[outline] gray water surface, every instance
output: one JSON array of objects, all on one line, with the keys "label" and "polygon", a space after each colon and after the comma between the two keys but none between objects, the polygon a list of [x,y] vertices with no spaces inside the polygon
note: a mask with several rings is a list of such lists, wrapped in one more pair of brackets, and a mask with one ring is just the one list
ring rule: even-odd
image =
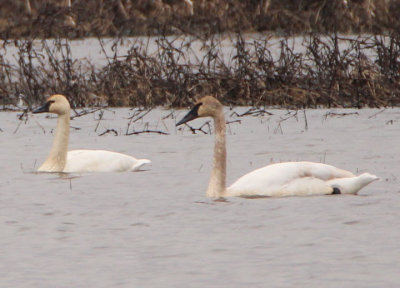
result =
[{"label": "gray water surface", "polygon": [[[0,287],[284,287],[400,287],[400,157],[400,109],[316,110],[298,111],[270,110],[273,116],[251,117],[228,117],[233,111],[226,109],[227,121],[241,120],[228,125],[228,184],[247,172],[273,162],[305,160],[328,163],[357,173],[368,172],[378,175],[382,179],[364,188],[358,196],[330,196],[253,199],[229,198],[227,202],[216,202],[204,197],[212,162],[213,135],[198,133],[193,135],[188,128],[177,130],[174,125],[187,111],[174,111],[174,117],[162,118],[172,111],[155,109],[131,126],[136,132],[146,128],[166,132],[170,135],[148,134],[124,136],[132,110],[116,109],[104,111],[103,120],[98,121],[99,112],[71,120],[70,149],[105,149],[130,154],[138,158],[147,158],[153,161],[147,172],[63,175],[34,172],[46,157],[51,146],[56,120],[43,114],[29,117],[27,122],[19,121],[15,112],[0,112],[0,140],[2,151],[0,158]],[[115,129],[120,136],[107,135],[98,136],[107,129]],[[203,119],[192,123],[192,127],[199,127],[207,120]],[[236,112],[244,112],[249,108],[239,108]]]}]

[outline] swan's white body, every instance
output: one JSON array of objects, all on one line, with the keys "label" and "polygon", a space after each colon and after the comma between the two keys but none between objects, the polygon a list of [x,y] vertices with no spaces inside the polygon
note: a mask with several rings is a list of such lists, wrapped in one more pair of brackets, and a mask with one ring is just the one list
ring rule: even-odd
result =
[{"label": "swan's white body", "polygon": [[138,170],[145,164],[151,163],[151,161],[146,159],[137,159],[131,156],[124,154],[110,151],[100,150],[72,150],[67,153],[67,161],[63,171],[67,173],[74,172],[113,172],[134,171]]},{"label": "swan's white body", "polygon": [[215,139],[213,168],[206,195],[210,197],[226,197],[231,196],[254,197],[261,196],[274,197],[315,195],[334,194],[355,194],[362,188],[372,182],[379,178],[374,175],[367,173],[356,176],[352,173],[326,164],[309,162],[288,162],[273,164],[255,170],[241,177],[228,188],[225,187],[226,171],[226,159],[225,120],[221,103],[212,96],[207,96],[200,99],[195,106],[176,126],[180,125],[198,117],[212,117],[214,121],[216,138]]},{"label": "swan's white body", "polygon": [[337,188],[343,194],[355,194],[364,186],[377,179],[377,177],[368,173],[361,174],[360,176],[354,176],[351,172],[334,167],[326,164],[309,162],[285,162],[281,163],[273,164],[255,170],[241,177],[229,187],[225,191],[224,195],[229,196],[267,196],[271,197],[294,196],[333,194],[333,188]]},{"label": "swan's white body", "polygon": [[128,155],[110,151],[100,150],[76,150],[68,151],[70,111],[70,106],[68,101],[63,95],[53,95],[48,100],[44,106],[34,111],[34,113],[50,112],[58,114],[57,127],[52,148],[46,161],[39,167],[38,171],[43,172],[63,172],[67,173],[78,172],[111,172],[134,171],[139,169],[145,164],[152,162],[146,159],[137,159]]}]

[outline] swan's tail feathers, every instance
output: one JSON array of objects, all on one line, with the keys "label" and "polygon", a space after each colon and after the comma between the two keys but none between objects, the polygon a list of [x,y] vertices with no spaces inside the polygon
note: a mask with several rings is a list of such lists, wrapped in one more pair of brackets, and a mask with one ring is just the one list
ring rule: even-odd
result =
[{"label": "swan's tail feathers", "polygon": [[377,176],[369,173],[364,173],[362,174],[354,177],[342,178],[333,179],[328,181],[327,184],[332,185],[330,186],[334,189],[333,190],[332,194],[355,194],[364,187],[373,182],[380,179]]},{"label": "swan's tail feathers", "polygon": [[354,194],[358,193],[359,190],[373,182],[379,180],[379,179],[380,178],[375,175],[368,173],[363,173],[356,178],[358,178],[358,182],[357,180],[359,186],[355,189]]},{"label": "swan's tail feathers", "polygon": [[369,173],[364,173],[359,176],[359,177],[363,179],[361,180],[363,184],[362,188],[363,187],[375,181],[379,180],[381,179],[377,176]]},{"label": "swan's tail feathers", "polygon": [[140,170],[141,167],[146,164],[151,164],[151,161],[147,159],[137,159],[137,162],[131,167],[130,171],[136,171]]}]

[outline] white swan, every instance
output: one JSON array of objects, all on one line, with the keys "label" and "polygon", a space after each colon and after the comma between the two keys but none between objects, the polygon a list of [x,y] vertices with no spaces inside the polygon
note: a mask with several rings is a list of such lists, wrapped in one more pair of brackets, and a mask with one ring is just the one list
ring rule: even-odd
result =
[{"label": "white swan", "polygon": [[180,125],[199,117],[211,117],[214,119],[215,133],[214,159],[212,172],[206,195],[212,197],[240,196],[245,197],[268,196],[272,197],[291,196],[317,195],[330,194],[356,194],[361,188],[378,179],[375,175],[367,173],[356,176],[350,172],[326,164],[309,162],[288,162],[273,164],[255,170],[243,176],[233,183],[230,187],[226,188],[226,159],[225,122],[222,105],[218,100],[211,96],[206,96],[198,100],[196,104],[176,126]]},{"label": "white swan", "polygon": [[137,159],[131,156],[115,152],[100,150],[78,150],[68,151],[68,147],[70,123],[70,104],[64,95],[53,95],[47,99],[46,103],[42,106],[33,111],[33,113],[39,113],[48,112],[58,114],[57,126],[52,148],[47,159],[38,169],[38,171],[45,172],[111,172],[134,171],[138,169],[145,164],[152,162],[146,159]]}]

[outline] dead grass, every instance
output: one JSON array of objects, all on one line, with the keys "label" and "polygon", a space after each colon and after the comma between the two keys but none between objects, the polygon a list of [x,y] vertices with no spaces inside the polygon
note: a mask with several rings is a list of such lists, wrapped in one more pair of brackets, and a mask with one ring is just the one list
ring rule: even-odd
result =
[{"label": "dead grass", "polygon": [[[99,69],[87,60],[72,59],[69,40],[63,39],[50,40],[41,40],[41,45],[34,45],[33,40],[18,40],[4,43],[3,49],[7,49],[7,45],[14,45],[18,48],[17,65],[10,65],[4,58],[0,56],[0,97],[5,108],[7,104],[15,105],[21,94],[28,105],[32,106],[50,94],[61,93],[68,97],[73,107],[92,106],[97,105],[147,107],[161,106],[168,107],[183,107],[189,105],[196,98],[205,94],[216,94],[226,105],[275,106],[291,108],[318,107],[383,107],[398,106],[400,102],[399,71],[400,40],[399,35],[365,37],[356,39],[339,37],[336,33],[329,37],[325,37],[312,33],[304,37],[303,45],[306,53],[297,53],[291,49],[288,38],[280,41],[280,57],[274,59],[269,48],[269,39],[245,41],[240,32],[233,38],[234,48],[232,57],[228,65],[222,58],[222,47],[216,36],[204,40],[193,38],[193,40],[202,41],[204,57],[195,61],[183,57],[194,42],[183,42],[178,48],[169,37],[161,36],[157,39],[158,52],[152,54],[146,49],[139,49],[133,45],[125,57],[116,57],[118,49],[117,40],[114,49],[114,55],[108,55],[108,63]],[[367,58],[367,50],[377,55],[375,59]],[[339,41],[345,44],[346,49],[339,49]]]},{"label": "dead grass", "polygon": [[272,31],[286,34],[310,32],[326,33],[330,32],[349,33],[387,33],[399,31],[400,3],[396,0],[339,0],[335,1],[317,0],[294,1],[290,0],[235,1],[229,0],[193,0],[193,7],[189,7],[183,0],[165,0],[161,1],[135,0],[73,0],[71,7],[65,7],[64,1],[54,0],[30,0],[30,9],[24,0],[6,1],[0,6],[0,36],[4,39],[25,37],[40,38],[58,37],[117,36],[157,35],[162,31],[175,34],[179,33],[203,35],[225,32],[251,32]]}]

